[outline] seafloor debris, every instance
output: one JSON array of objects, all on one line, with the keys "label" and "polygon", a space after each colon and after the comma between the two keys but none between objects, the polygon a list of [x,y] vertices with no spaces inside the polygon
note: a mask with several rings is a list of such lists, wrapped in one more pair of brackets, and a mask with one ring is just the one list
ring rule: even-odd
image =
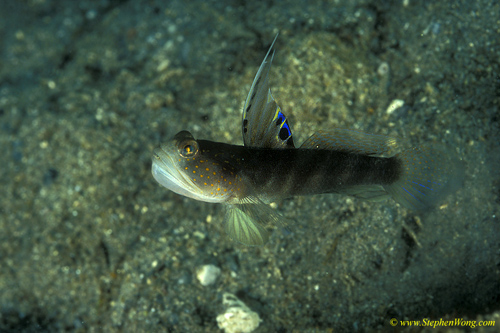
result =
[{"label": "seafloor debris", "polygon": [[228,293],[224,293],[223,298],[223,304],[226,308],[225,312],[217,316],[217,321],[219,328],[224,329],[225,333],[249,333],[255,330],[260,324],[261,320],[258,314],[249,308],[233,294]]},{"label": "seafloor debris", "polygon": [[206,286],[213,284],[219,276],[221,272],[219,268],[215,266],[210,264],[211,265],[205,265],[199,268],[196,273],[197,277],[197,278],[201,284],[201,285]]}]

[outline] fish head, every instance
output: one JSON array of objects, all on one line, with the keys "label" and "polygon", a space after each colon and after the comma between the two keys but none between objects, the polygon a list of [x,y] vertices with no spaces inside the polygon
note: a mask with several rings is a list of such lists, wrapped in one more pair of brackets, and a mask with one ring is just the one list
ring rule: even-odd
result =
[{"label": "fish head", "polygon": [[162,144],[154,150],[152,160],[152,172],[153,176],[158,183],[170,190],[178,194],[201,201],[216,203],[226,202],[233,198],[234,177],[229,177],[223,174],[219,164],[215,162],[201,149],[198,141],[194,139],[191,133],[187,131],[181,131],[174,136],[170,141]]}]

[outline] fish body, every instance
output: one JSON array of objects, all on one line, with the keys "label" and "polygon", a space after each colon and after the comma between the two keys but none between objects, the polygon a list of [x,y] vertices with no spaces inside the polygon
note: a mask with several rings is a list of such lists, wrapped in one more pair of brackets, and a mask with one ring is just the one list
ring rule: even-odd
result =
[{"label": "fish body", "polygon": [[181,131],[168,142],[156,148],[153,155],[152,172],[155,179],[163,186],[177,193],[197,200],[215,203],[223,203],[227,208],[223,224],[230,238],[247,245],[263,245],[268,239],[272,225],[285,226],[284,218],[265,204],[288,197],[328,193],[341,193],[369,200],[379,200],[391,197],[403,206],[413,209],[425,209],[434,205],[445,196],[456,189],[462,177],[459,160],[445,148],[425,146],[403,149],[399,140],[385,135],[371,134],[349,129],[334,129],[316,132],[299,147],[295,147],[290,125],[269,90],[269,73],[273,55],[273,42],[255,78],[244,106],[242,124],[244,146],[195,139],[188,131]]},{"label": "fish body", "polygon": [[[191,178],[193,184],[196,183],[201,192],[209,192],[213,198],[239,199],[253,192],[258,191],[259,196],[267,198],[263,201],[269,202],[297,195],[306,195],[339,192],[344,188],[359,185],[389,184],[395,181],[400,173],[401,163],[397,158],[380,158],[340,151],[321,149],[275,149],[239,146],[203,140],[197,140],[199,153],[184,164],[184,169]],[[200,199],[209,202],[225,202],[222,200]],[[155,167],[155,172],[159,172],[160,167]],[[157,155],[162,154],[158,150]]]}]

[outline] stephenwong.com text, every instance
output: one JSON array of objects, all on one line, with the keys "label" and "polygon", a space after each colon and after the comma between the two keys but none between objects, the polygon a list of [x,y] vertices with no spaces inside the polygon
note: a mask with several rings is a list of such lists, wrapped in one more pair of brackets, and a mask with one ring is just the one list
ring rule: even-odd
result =
[{"label": "stephenwong.com text", "polygon": [[434,327],[432,328],[441,327],[468,327],[472,328],[479,327],[491,327],[495,326],[495,321],[484,321],[470,320],[466,320],[462,318],[456,318],[453,320],[443,320],[442,318],[438,320],[433,320],[426,318],[419,320],[405,320],[399,321],[393,317],[390,321],[390,324],[393,326],[412,327],[410,326],[425,327]]}]

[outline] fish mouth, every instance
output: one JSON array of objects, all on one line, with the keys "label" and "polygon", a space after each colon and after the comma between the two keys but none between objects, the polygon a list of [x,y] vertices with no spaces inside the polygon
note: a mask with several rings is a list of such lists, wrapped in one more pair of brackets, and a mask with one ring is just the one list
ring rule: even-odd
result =
[{"label": "fish mouth", "polygon": [[152,175],[158,183],[170,190],[178,194],[192,198],[197,199],[202,196],[202,192],[198,186],[194,183],[192,179],[183,172],[171,156],[159,147],[154,150],[152,161]]},{"label": "fish mouth", "polygon": [[193,180],[184,170],[184,168],[178,164],[178,156],[177,158],[161,147],[159,147],[154,150],[152,160],[152,175],[159,184],[168,189],[178,194],[194,199],[207,202],[220,202],[222,198],[214,198],[207,195]]}]

